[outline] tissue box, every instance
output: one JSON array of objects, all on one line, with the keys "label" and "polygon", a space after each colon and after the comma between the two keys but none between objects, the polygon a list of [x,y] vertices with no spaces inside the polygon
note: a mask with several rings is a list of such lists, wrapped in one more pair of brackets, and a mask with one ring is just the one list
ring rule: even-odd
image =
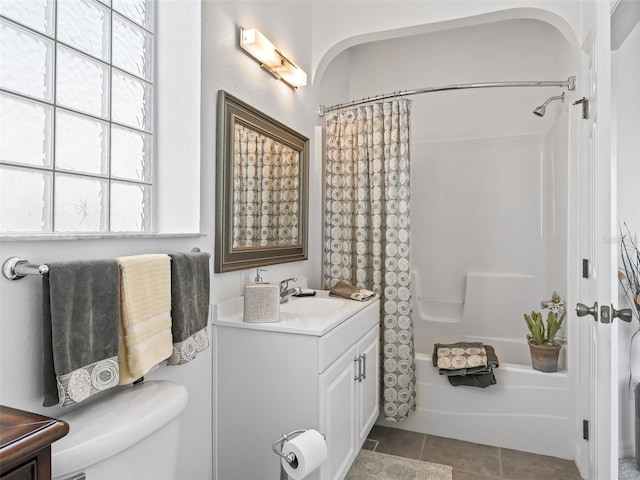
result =
[{"label": "tissue box", "polygon": [[253,323],[258,323],[279,322],[279,308],[280,304],[279,285],[265,283],[261,284],[246,285],[244,289],[244,322]]}]

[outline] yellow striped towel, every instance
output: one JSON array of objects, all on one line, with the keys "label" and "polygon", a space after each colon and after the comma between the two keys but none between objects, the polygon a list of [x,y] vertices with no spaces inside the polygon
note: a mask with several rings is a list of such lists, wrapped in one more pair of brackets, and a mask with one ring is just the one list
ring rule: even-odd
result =
[{"label": "yellow striped towel", "polygon": [[173,348],[171,326],[171,281],[170,256],[163,254],[148,254],[116,258],[120,266],[121,310],[120,349],[119,355],[120,385],[129,384],[146,374],[154,366],[171,356]]}]

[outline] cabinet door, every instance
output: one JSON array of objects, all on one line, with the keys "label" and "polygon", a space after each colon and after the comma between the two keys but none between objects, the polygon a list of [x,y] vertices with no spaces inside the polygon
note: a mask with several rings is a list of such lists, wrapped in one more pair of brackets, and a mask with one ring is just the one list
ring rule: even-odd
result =
[{"label": "cabinet door", "polygon": [[356,406],[357,364],[356,347],[354,346],[328,368],[319,378],[319,415],[320,431],[325,434],[328,453],[327,461],[320,467],[320,480],[338,480],[343,479],[351,465],[356,453]]},{"label": "cabinet door", "polygon": [[379,403],[380,367],[379,369],[380,355],[379,328],[377,325],[367,333],[357,344],[357,353],[361,360],[362,379],[357,386],[357,409],[358,447],[362,446],[378,416],[379,410]]},{"label": "cabinet door", "polygon": [[15,469],[5,475],[2,475],[2,480],[38,480],[38,466],[36,460],[34,459]]}]

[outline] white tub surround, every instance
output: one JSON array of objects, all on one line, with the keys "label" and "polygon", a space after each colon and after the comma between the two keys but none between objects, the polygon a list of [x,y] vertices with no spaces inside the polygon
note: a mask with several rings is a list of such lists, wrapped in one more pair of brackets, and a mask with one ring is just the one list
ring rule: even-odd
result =
[{"label": "white tub surround", "polygon": [[573,460],[572,425],[569,410],[568,377],[563,373],[544,373],[533,370],[530,366],[505,363],[494,369],[497,384],[484,389],[464,386],[452,387],[445,377],[438,374],[438,369],[432,366],[431,354],[416,354],[417,391],[417,408],[415,413],[404,422],[397,424],[398,428],[483,444]]},{"label": "white tub surround", "polygon": [[261,480],[265,478],[279,478],[280,459],[272,451],[271,445],[284,434],[297,429],[314,429],[326,435],[328,454],[326,462],[308,476],[308,480],[342,480],[376,420],[379,412],[379,299],[361,302],[328,296],[328,291],[319,291],[316,297],[292,298],[280,307],[280,321],[271,323],[249,323],[243,321],[242,297],[233,298],[215,306],[214,317],[216,365],[214,388],[217,428],[215,432],[217,479],[240,478],[247,480]]},{"label": "white tub surround", "polygon": [[[422,284],[419,272],[413,270],[412,281],[416,331],[416,348],[420,353],[416,354],[417,396],[417,410],[414,416],[397,427],[434,435],[569,459],[573,458],[572,438],[573,420],[569,402],[570,390],[566,366],[567,345],[561,349],[558,373],[544,373],[533,370],[526,338],[527,330],[522,314],[533,308],[539,309],[540,299],[536,299],[537,283],[535,276],[523,274],[468,274],[466,278],[465,295],[449,303],[446,308],[420,294]],[[452,387],[432,364],[431,352],[435,343],[460,342],[480,342],[494,347],[501,366],[493,369],[497,384],[483,389],[465,386]]]}]

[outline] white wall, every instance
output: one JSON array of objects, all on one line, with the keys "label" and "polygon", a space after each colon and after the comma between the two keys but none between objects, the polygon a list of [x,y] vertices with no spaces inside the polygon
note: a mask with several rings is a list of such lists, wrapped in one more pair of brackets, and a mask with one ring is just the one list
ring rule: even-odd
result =
[{"label": "white wall", "polygon": [[[322,160],[312,153],[316,150],[314,134],[318,104],[313,86],[299,88],[295,91],[275,80],[237,46],[240,26],[247,28],[256,27],[295,62],[308,73],[310,66],[310,40],[311,5],[307,2],[271,2],[249,1],[245,2],[204,0],[202,7],[203,26],[202,39],[202,174],[204,187],[201,193],[203,224],[209,235],[209,248],[213,249],[213,234],[215,230],[215,162],[216,140],[216,97],[219,90],[224,90],[293,128],[311,139],[309,250],[309,261],[269,266],[263,274],[265,281],[277,281],[290,277],[306,278],[311,288],[320,288],[320,181],[317,171]],[[214,274],[212,284],[212,301],[216,303],[229,297],[240,295],[246,271]],[[216,444],[216,421],[213,417],[213,452]]]},{"label": "white wall", "polygon": [[582,38],[580,1],[498,0],[473,1],[467,0],[431,0],[427,2],[405,1],[393,1],[365,2],[354,0],[340,1],[318,0],[314,2],[312,36],[313,34],[312,67],[313,78],[323,78],[324,71],[336,55],[351,46],[370,41],[426,32],[450,27],[450,22],[455,22],[458,26],[462,26],[494,21],[498,19],[528,18],[541,20],[557,27],[573,46],[577,46],[576,38]]},{"label": "white wall", "polygon": [[[614,118],[614,141],[618,166],[618,218],[620,222],[626,222],[630,231],[640,238],[640,159],[639,155],[640,149],[640,74],[640,24],[638,24],[618,50],[613,52],[612,61],[613,96],[616,114]],[[635,319],[631,324],[619,323],[619,407],[620,457],[632,456],[634,452],[634,404],[628,388],[629,372],[629,352],[631,337],[640,327]],[[625,306],[621,297],[618,308]],[[636,370],[640,369],[640,365],[636,365]]]}]

